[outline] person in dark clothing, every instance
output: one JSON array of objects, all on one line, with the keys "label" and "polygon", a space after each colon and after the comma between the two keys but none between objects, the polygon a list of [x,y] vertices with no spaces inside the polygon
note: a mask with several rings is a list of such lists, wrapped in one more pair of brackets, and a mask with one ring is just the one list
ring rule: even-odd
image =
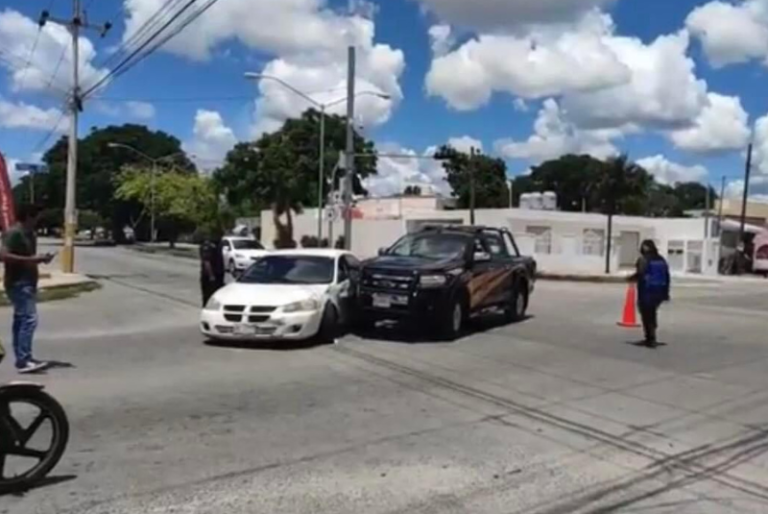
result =
[{"label": "person in dark clothing", "polygon": [[38,324],[37,305],[37,294],[39,274],[38,268],[39,264],[48,264],[55,258],[53,254],[38,255],[35,230],[40,209],[32,205],[22,205],[18,210],[18,223],[3,233],[3,242],[0,257],[5,262],[4,285],[6,293],[13,306],[13,348],[16,359],[16,368],[19,373],[33,373],[44,369],[48,364],[33,358],[33,337]]},{"label": "person in dark clothing", "polygon": [[664,258],[660,255],[656,246],[652,240],[647,240],[642,243],[640,251],[641,255],[636,264],[636,273],[630,277],[630,281],[637,281],[638,304],[645,334],[645,344],[650,347],[657,345],[658,311],[663,303],[670,300],[670,290],[671,282],[668,264]]},{"label": "person in dark clothing", "polygon": [[216,230],[208,237],[206,237],[200,247],[200,260],[201,264],[200,275],[202,298],[204,307],[215,293],[224,286],[225,280],[225,268],[222,250],[222,236],[220,230]]}]

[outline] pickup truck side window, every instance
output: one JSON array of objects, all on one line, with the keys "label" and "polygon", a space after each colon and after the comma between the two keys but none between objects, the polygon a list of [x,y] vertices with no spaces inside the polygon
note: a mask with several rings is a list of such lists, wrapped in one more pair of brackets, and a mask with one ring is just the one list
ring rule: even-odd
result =
[{"label": "pickup truck side window", "polygon": [[491,256],[499,258],[509,258],[510,254],[504,241],[502,238],[501,233],[488,231],[489,232],[484,232],[484,236],[485,242]]},{"label": "pickup truck side window", "polygon": [[348,266],[346,261],[344,257],[340,257],[337,262],[338,270],[338,278],[337,282],[340,284],[350,279],[350,275]]},{"label": "pickup truck side window", "polygon": [[510,233],[504,231],[504,240],[508,249],[508,251],[511,256],[518,257],[520,256],[520,253],[516,243]]}]

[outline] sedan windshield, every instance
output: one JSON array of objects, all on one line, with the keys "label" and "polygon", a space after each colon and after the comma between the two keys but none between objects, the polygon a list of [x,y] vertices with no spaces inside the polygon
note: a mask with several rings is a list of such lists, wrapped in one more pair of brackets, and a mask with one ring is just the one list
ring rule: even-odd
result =
[{"label": "sedan windshield", "polygon": [[232,242],[234,249],[239,250],[262,250],[263,246],[257,241],[253,240],[233,240]]},{"label": "sedan windshield", "polygon": [[396,243],[392,248],[387,251],[387,255],[407,257],[419,257],[437,260],[442,260],[458,258],[464,255],[468,244],[468,239],[462,236],[449,235],[443,234],[417,234],[406,236]]},{"label": "sedan windshield", "polygon": [[252,284],[316,285],[332,283],[334,278],[334,260],[326,257],[273,255],[264,257],[255,262],[239,279],[239,283]]}]

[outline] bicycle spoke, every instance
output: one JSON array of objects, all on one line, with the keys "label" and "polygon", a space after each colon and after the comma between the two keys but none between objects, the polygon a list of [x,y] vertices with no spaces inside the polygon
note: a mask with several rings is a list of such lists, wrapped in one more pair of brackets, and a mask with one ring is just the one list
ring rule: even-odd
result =
[{"label": "bicycle spoke", "polygon": [[45,420],[49,418],[49,413],[41,411],[32,423],[23,431],[19,441],[21,446],[25,446],[32,438]]},{"label": "bicycle spoke", "polygon": [[14,447],[7,450],[6,454],[15,456],[35,458],[41,460],[46,457],[47,452],[24,447]]}]

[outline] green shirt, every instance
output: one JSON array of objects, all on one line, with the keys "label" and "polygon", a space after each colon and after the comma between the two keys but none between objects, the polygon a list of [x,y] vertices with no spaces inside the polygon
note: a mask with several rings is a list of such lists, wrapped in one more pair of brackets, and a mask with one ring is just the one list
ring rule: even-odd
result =
[{"label": "green shirt", "polygon": [[[37,252],[37,242],[36,237],[33,231],[25,230],[22,226],[17,224],[3,234],[3,245],[5,252],[12,254],[23,256],[35,256]],[[5,264],[4,283],[6,290],[19,281],[24,281],[29,282],[36,286],[38,282],[38,265],[31,263],[12,262],[6,261]]]}]

